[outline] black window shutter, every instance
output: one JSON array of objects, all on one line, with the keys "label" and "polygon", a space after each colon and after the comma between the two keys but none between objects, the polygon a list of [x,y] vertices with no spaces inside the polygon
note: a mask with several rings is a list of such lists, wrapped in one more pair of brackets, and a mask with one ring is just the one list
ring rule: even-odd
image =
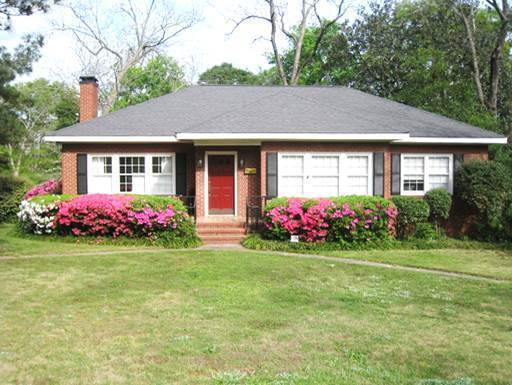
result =
[{"label": "black window shutter", "polygon": [[177,153],[176,156],[176,195],[187,195],[187,153]]},{"label": "black window shutter", "polygon": [[373,168],[374,196],[384,196],[384,152],[377,152],[373,154]]},{"label": "black window shutter", "polygon": [[400,195],[401,186],[399,185],[401,184],[400,177],[401,155],[399,154],[392,154],[392,179],[391,194],[394,195]]},{"label": "black window shutter", "polygon": [[453,159],[454,165],[453,170],[454,168],[454,174],[456,173],[460,166],[464,161],[464,154],[454,154]]},{"label": "black window shutter", "polygon": [[267,197],[272,198],[277,197],[278,193],[278,157],[276,152],[271,152],[266,154],[266,193]]},{"label": "black window shutter", "polygon": [[87,154],[77,154],[77,193],[80,194],[87,194]]}]

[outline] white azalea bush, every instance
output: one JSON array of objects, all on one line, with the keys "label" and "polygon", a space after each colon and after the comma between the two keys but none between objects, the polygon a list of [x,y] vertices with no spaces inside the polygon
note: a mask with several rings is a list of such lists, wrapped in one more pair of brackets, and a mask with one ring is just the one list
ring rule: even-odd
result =
[{"label": "white azalea bush", "polygon": [[54,221],[58,210],[56,204],[52,203],[45,204],[33,202],[34,201],[25,200],[20,203],[20,210],[18,213],[19,222],[23,229],[28,232],[40,235],[45,234],[51,234],[54,229]]}]

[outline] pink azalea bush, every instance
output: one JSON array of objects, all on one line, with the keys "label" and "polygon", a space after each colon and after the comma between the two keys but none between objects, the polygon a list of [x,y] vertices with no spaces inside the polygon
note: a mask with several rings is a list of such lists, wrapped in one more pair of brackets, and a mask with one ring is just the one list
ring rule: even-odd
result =
[{"label": "pink azalea bush", "polygon": [[264,216],[265,231],[264,236],[271,239],[288,240],[291,235],[298,235],[301,241],[310,242],[319,242],[328,241],[341,243],[346,242],[366,242],[389,238],[395,234],[395,230],[397,210],[390,201],[376,197],[340,197],[332,200],[324,199],[317,200],[291,199],[278,198],[267,205]]},{"label": "pink azalea bush", "polygon": [[[44,197],[38,197],[26,202],[28,207],[34,205],[52,207],[51,218],[38,218],[39,222],[44,221],[46,234],[52,233],[61,235],[117,238],[121,236],[141,239],[145,242],[158,243],[165,246],[184,247],[197,245],[198,241],[194,225],[188,215],[182,202],[175,198],[169,197],[134,196],[123,195],[91,194],[90,195],[70,196],[55,195]],[[21,213],[19,217],[22,224],[26,222],[31,225],[33,221],[27,221],[28,216]],[[22,227],[29,231],[35,227],[26,225]],[[51,211],[41,209],[42,216]]]},{"label": "pink azalea bush", "polygon": [[31,188],[24,196],[24,200],[27,200],[36,196],[55,194],[62,194],[62,186],[61,182],[55,179],[51,179]]},{"label": "pink azalea bush", "polygon": [[67,201],[61,202],[55,220],[55,226],[59,233],[72,235],[107,236],[117,237],[122,235],[130,237],[156,237],[163,232],[176,230],[180,224],[188,219],[186,213],[177,210],[170,204],[158,209],[147,206],[137,207],[133,204],[135,198],[131,196],[99,194],[82,195]]}]

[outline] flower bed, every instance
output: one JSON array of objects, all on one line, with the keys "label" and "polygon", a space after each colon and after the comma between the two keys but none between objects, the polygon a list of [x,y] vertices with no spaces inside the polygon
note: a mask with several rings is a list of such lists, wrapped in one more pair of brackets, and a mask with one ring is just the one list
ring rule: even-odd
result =
[{"label": "flower bed", "polygon": [[60,181],[53,179],[44,182],[40,184],[33,187],[25,194],[24,199],[27,200],[32,198],[38,196],[53,194],[60,194],[62,191],[62,185]]},{"label": "flower bed", "polygon": [[391,202],[382,198],[372,197],[347,196],[330,199],[323,199],[315,200],[278,198],[270,201],[265,208],[263,236],[268,239],[283,240],[289,240],[291,235],[297,235],[302,242],[321,242],[325,241],[341,243],[351,243],[375,241],[394,237],[397,211]]},{"label": "flower bed", "polygon": [[52,234],[77,237],[98,237],[143,239],[152,243],[168,246],[174,245],[179,246],[196,245],[198,242],[194,226],[180,200],[170,197],[130,196],[122,195],[90,194],[92,195],[68,196],[53,195],[39,196],[23,202],[20,208],[19,218],[21,226],[25,231],[37,234]]}]

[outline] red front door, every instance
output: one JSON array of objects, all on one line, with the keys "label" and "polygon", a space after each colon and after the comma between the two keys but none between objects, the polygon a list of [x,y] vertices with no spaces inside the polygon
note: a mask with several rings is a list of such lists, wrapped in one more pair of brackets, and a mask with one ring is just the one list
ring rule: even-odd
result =
[{"label": "red front door", "polygon": [[208,196],[209,214],[226,214],[224,215],[234,214],[234,155],[208,155]]}]

